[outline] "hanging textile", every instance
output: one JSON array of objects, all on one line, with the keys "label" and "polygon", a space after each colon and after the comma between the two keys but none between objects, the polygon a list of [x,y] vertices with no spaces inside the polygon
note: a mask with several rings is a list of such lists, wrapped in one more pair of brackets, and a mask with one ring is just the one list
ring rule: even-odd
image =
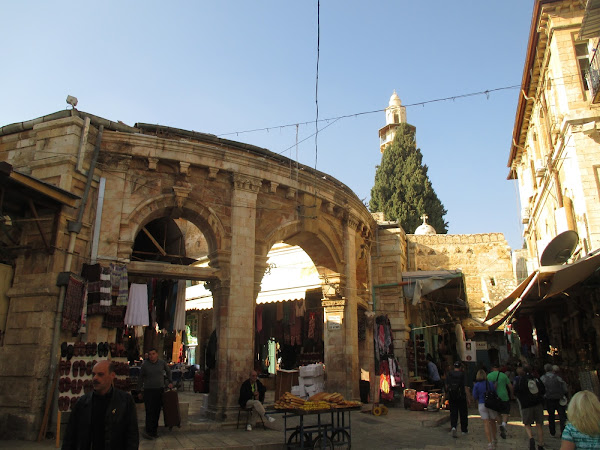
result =
[{"label": "hanging textile", "polygon": [[306,310],[305,307],[305,301],[304,299],[300,299],[295,302],[295,313],[296,317],[300,318],[304,316]]},{"label": "hanging textile", "polygon": [[124,320],[124,316],[126,311],[126,306],[111,306],[109,312],[105,314],[102,325],[102,327],[107,328],[125,328]]},{"label": "hanging textile", "polygon": [[89,265],[84,263],[82,269],[81,275],[88,282],[87,291],[88,295],[87,302],[88,308],[87,315],[105,314],[108,310],[108,305],[102,304],[103,296],[102,297],[101,286],[102,268],[100,264]]},{"label": "hanging textile", "polygon": [[65,296],[62,316],[61,330],[70,331],[74,333],[78,332],[80,326],[83,303],[84,303],[85,284],[83,279],[75,275],[71,274],[68,283]]},{"label": "hanging textile", "polygon": [[122,264],[111,263],[110,266],[111,288],[111,296],[116,298],[115,304],[118,306],[126,306],[128,301],[128,274],[126,265]]},{"label": "hanging textile", "polygon": [[264,306],[262,305],[257,305],[256,308],[256,332],[261,333],[263,326],[263,312]]},{"label": "hanging textile", "polygon": [[310,312],[309,315],[308,333],[307,336],[310,339],[314,339],[315,337],[316,317],[316,313],[314,312]]},{"label": "hanging textile", "polygon": [[186,280],[179,280],[175,286],[176,290],[176,302],[173,326],[173,331],[181,331],[185,330],[185,318],[186,314],[185,305],[186,300],[185,296],[186,290]]},{"label": "hanging textile", "polygon": [[85,283],[84,282],[83,304],[83,308],[82,306],[81,313],[80,326],[79,333],[83,334],[87,333],[87,298],[88,300],[87,291],[87,284]]},{"label": "hanging textile", "polygon": [[124,321],[125,325],[130,326],[149,326],[148,307],[148,293],[146,284],[131,284],[129,292],[129,299]]}]

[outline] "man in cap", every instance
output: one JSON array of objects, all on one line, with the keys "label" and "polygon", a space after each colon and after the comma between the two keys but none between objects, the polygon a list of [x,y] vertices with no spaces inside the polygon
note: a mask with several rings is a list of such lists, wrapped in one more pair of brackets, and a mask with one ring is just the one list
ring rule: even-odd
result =
[{"label": "man in cap", "polygon": [[468,434],[468,407],[470,404],[470,396],[469,389],[466,385],[465,380],[465,376],[462,364],[459,360],[454,363],[454,370],[448,373],[446,380],[446,390],[449,401],[450,411],[451,429],[452,437],[457,438],[457,428],[459,416],[460,416],[461,430],[463,435]]}]

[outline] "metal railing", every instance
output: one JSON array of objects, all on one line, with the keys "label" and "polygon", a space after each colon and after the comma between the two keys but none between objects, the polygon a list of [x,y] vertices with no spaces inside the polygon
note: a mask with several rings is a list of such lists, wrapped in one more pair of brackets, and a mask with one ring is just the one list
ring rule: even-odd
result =
[{"label": "metal railing", "polygon": [[592,95],[592,103],[600,103],[600,59],[599,55],[600,39],[598,43],[593,52],[593,56],[590,62],[588,73],[586,75],[587,82]]}]

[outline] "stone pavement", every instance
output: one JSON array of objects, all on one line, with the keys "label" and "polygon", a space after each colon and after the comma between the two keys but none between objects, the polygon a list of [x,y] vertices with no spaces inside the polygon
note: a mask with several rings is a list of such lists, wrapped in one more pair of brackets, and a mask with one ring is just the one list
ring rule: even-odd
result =
[{"label": "stone pavement", "polygon": [[[471,408],[469,419],[469,434],[464,436],[460,434],[455,440],[449,435],[449,412],[443,411],[434,413],[409,411],[402,408],[390,408],[387,415],[378,417],[357,411],[351,413],[352,433],[352,448],[357,449],[393,450],[400,449],[426,449],[430,450],[455,449],[487,449],[482,421],[475,408]],[[188,419],[181,427],[169,430],[160,426],[159,431],[160,438],[153,440],[140,439],[140,450],[223,449],[249,450],[254,449],[284,449],[284,422],[281,415],[277,415],[272,429],[264,429],[257,427],[251,432],[247,432],[242,425],[238,430],[235,423],[212,422],[202,417],[202,394],[180,392],[180,402],[190,404]],[[505,441],[499,438],[498,450],[519,449],[528,449],[528,441],[525,430],[515,416],[508,426],[508,437]],[[0,441],[0,448],[29,450],[54,448],[54,440],[47,440],[41,443],[17,441]],[[560,448],[560,440],[549,436],[545,425],[546,449],[555,450]],[[143,405],[139,405],[140,425],[143,425]],[[295,425],[296,418],[288,421],[288,427]]]}]

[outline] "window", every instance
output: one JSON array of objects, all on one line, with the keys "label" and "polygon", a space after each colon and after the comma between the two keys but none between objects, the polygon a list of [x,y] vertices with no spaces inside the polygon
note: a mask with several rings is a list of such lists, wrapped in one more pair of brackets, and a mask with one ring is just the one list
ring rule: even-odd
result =
[{"label": "window", "polygon": [[583,85],[585,91],[589,90],[587,79],[587,74],[588,76],[590,66],[589,59],[588,45],[587,42],[581,42],[575,44],[575,49],[576,57]]}]

